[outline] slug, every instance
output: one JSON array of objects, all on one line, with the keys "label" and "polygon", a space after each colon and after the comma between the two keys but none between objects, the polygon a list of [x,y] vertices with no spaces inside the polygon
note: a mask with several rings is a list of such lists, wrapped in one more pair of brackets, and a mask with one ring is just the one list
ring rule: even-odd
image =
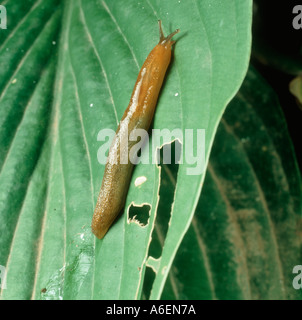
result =
[{"label": "slug", "polygon": [[[152,121],[156,106],[158,97],[165,75],[167,69],[171,59],[171,47],[176,42],[171,39],[180,30],[178,29],[166,37],[164,36],[161,25],[161,21],[159,20],[159,26],[160,38],[159,42],[150,53],[144,63],[140,71],[133,90],[130,102],[120,122],[110,147],[108,157],[106,163],[103,179],[93,216],[91,227],[94,234],[99,239],[103,238],[113,222],[124,207],[128,191],[132,173],[133,165],[129,159],[129,152],[131,148],[136,142],[129,140],[129,136],[133,129],[143,129],[147,131]],[[127,148],[123,147],[126,138]]]}]

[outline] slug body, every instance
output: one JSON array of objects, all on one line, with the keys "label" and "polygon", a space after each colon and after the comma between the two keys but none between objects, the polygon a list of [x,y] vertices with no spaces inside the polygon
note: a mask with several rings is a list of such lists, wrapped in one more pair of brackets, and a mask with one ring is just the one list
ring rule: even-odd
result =
[{"label": "slug body", "polygon": [[[98,239],[103,238],[109,228],[123,208],[125,203],[131,178],[133,166],[129,157],[129,150],[138,142],[129,140],[129,136],[132,131],[136,129],[141,129],[148,130],[152,121],[156,106],[158,97],[164,78],[167,69],[171,59],[171,48],[175,41],[171,40],[174,35],[180,31],[178,29],[165,38],[161,27],[161,23],[159,20],[160,36],[160,40],[150,53],[144,63],[140,71],[131,96],[130,102],[120,122],[114,138],[111,145],[105,168],[102,184],[96,205],[92,221],[92,231]],[[123,141],[128,142],[123,145]]]}]

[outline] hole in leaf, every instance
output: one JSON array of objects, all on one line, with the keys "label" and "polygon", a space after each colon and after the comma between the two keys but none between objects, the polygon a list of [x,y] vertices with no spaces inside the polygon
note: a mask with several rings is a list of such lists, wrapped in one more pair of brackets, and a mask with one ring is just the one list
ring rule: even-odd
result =
[{"label": "hole in leaf", "polygon": [[160,185],[159,196],[160,197],[157,211],[157,215],[154,229],[152,235],[152,240],[149,249],[149,255],[157,259],[161,256],[162,250],[168,229],[171,215],[171,208],[174,201],[174,197],[177,180],[177,178],[180,156],[179,150],[181,149],[181,145],[179,141],[175,140],[167,146],[171,149],[171,164],[164,164],[164,154],[166,145],[162,146],[159,150],[160,154],[160,161],[159,165],[161,169]]},{"label": "hole in leaf", "polygon": [[155,274],[154,270],[151,269],[153,268],[147,267],[146,266],[145,275],[143,288],[142,295],[142,299],[145,300],[149,300],[153,283],[155,279]]},{"label": "hole in leaf", "polygon": [[[175,191],[180,158],[181,154],[178,150],[181,150],[181,144],[177,139],[169,144],[171,149],[171,164],[164,164],[164,147],[168,145],[162,146],[159,150],[159,157],[160,161],[159,165],[161,168],[160,184],[159,197],[160,197],[158,205],[154,229],[152,235],[152,240],[149,249],[148,255],[156,259],[161,258],[162,251],[167,233],[169,228],[169,223],[171,216],[171,211],[174,200]],[[155,273],[151,268],[147,267],[146,270],[143,287],[143,294],[144,298],[150,296],[152,285],[155,278]]]},{"label": "hole in leaf", "polygon": [[134,204],[131,204],[128,211],[128,220],[129,224],[131,221],[137,221],[141,226],[145,226],[149,223],[149,219],[150,215],[151,207],[150,205],[135,206]]}]

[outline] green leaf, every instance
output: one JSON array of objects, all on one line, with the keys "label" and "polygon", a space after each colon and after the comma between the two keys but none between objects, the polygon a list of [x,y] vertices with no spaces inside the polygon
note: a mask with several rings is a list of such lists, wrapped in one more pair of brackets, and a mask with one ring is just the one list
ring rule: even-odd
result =
[{"label": "green leaf", "polygon": [[[172,193],[174,200],[171,212],[166,212],[169,224],[160,258],[148,255],[160,202],[159,191],[161,184],[161,169],[156,164],[138,165],[134,171],[124,211],[111,228],[103,240],[97,240],[91,233],[90,224],[104,169],[98,161],[97,155],[102,143],[97,137],[101,129],[116,129],[129,100],[139,69],[150,51],[158,42],[157,20],[161,18],[165,35],[179,27],[182,31],[176,39],[174,56],[162,89],[153,124],[154,129],[205,129],[205,158],[207,162],[218,123],[226,106],[238,90],[247,70],[251,39],[251,0],[211,1],[111,1],[94,0],[88,1],[27,1],[27,8],[10,0],[6,5],[15,14],[11,16],[10,28],[1,32],[9,32],[0,45],[0,77],[0,143],[1,147],[0,198],[0,264],[6,267],[8,288],[1,291],[1,299],[141,299],[146,266],[152,266],[156,272],[150,298],[159,299],[177,249],[191,223],[205,175],[188,175],[187,169],[193,166],[185,163],[179,166],[176,188]],[[137,205],[136,211],[148,221],[144,227],[139,224],[132,211]],[[142,176],[148,180],[140,186],[134,186],[135,179]],[[169,138],[156,144],[158,148],[174,139]],[[185,139],[179,139],[184,150],[187,145]]]},{"label": "green leaf", "polygon": [[203,190],[191,225],[178,252],[170,273],[162,298],[183,299],[301,299],[301,293],[293,288],[293,266],[301,264],[301,251],[302,195],[301,176],[283,115],[275,93],[251,66],[240,90],[228,106],[217,131],[210,159]]}]

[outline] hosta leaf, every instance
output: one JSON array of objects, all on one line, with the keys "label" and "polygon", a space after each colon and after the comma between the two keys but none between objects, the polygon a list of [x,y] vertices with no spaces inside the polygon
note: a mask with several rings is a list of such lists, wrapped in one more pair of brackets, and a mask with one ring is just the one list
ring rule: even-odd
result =
[{"label": "hosta leaf", "polygon": [[[15,22],[0,47],[1,79],[0,137],[2,169],[0,173],[0,264],[7,267],[7,288],[1,291],[2,298],[41,299],[141,299],[146,265],[152,265],[156,273],[150,298],[159,298],[177,249],[189,226],[200,194],[204,174],[188,175],[187,170],[191,166],[184,161],[179,167],[172,209],[166,213],[169,224],[160,258],[149,256],[149,248],[157,214],[161,207],[159,195],[161,169],[155,164],[139,164],[134,171],[124,211],[102,241],[91,235],[90,224],[104,169],[98,160],[98,152],[102,144],[98,135],[101,129],[115,129],[127,105],[140,67],[150,51],[158,41],[157,19],[161,19],[166,34],[177,28],[181,28],[174,51],[174,56],[162,89],[153,125],[157,129],[205,129],[205,157],[207,161],[218,123],[225,107],[237,91],[245,75],[250,55],[251,1],[209,1],[114,1],[90,0],[92,1],[28,1],[27,11],[19,3],[21,13],[13,15]],[[20,283],[20,266],[30,274],[26,282]],[[146,182],[139,186],[135,186],[136,177],[146,177]],[[156,144],[158,148],[172,140],[169,138]],[[137,220],[143,218],[145,226],[140,225]],[[186,145],[185,139],[180,139],[184,150]]]}]

